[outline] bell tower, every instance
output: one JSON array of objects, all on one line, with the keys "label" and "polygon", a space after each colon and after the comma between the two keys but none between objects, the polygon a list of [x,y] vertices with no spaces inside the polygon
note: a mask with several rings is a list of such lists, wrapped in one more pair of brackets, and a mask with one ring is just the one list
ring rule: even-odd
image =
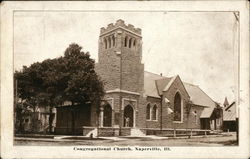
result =
[{"label": "bell tower", "polygon": [[136,28],[130,24],[126,25],[123,20],[117,20],[115,24],[111,23],[106,28],[102,27],[100,31],[99,42],[99,50],[98,55],[99,59],[98,64],[98,71],[102,78],[104,82],[105,86],[105,91],[120,90],[133,92],[141,94],[143,90],[144,72],[144,66],[141,62],[142,56],[142,45],[141,28]]},{"label": "bell tower", "polygon": [[123,127],[141,127],[143,124],[143,113],[139,113],[139,109],[144,113],[144,102],[143,98],[144,84],[144,64],[141,63],[142,57],[142,42],[141,29],[137,28],[130,24],[126,25],[123,20],[117,20],[115,24],[111,23],[106,27],[101,28],[99,37],[98,56],[98,62],[96,65],[96,69],[97,73],[101,76],[101,80],[104,82],[104,86],[105,92],[104,101],[110,105],[112,110],[110,116],[105,115],[105,104],[100,105],[101,109],[99,119],[99,123],[103,123],[105,125],[106,118],[111,118],[111,122],[110,126],[118,129],[121,136]]}]

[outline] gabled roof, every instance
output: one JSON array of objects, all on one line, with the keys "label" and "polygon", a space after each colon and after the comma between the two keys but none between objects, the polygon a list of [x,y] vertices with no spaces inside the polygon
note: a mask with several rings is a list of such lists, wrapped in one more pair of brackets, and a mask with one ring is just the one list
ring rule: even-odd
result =
[{"label": "gabled roof", "polygon": [[165,77],[161,79],[154,81],[156,82],[156,86],[158,91],[158,94],[161,95],[163,94],[163,91],[166,86],[166,84],[167,86],[169,82],[170,84],[171,79],[172,79],[174,78],[169,78]]},{"label": "gabled roof", "polygon": [[185,87],[188,92],[190,96],[190,99],[192,103],[199,106],[203,106],[205,107],[201,114],[200,118],[208,118],[212,115],[213,111],[216,106],[216,103],[203,91],[199,87],[199,86],[187,83],[184,83]]},{"label": "gabled roof", "polygon": [[145,71],[144,74],[144,91],[145,91],[144,93],[148,96],[159,98],[161,97],[159,96],[157,88],[156,83],[155,81],[161,79],[165,78],[164,77],[157,74],[152,73]]},{"label": "gabled roof", "polygon": [[187,83],[184,83],[184,85],[187,91],[190,96],[190,100],[191,100],[193,104],[201,106],[205,106],[209,107],[211,106],[215,107],[216,105],[216,103],[203,91],[202,90],[199,86]]},{"label": "gabled roof", "polygon": [[[152,73],[145,71],[144,76],[144,86],[145,94],[148,96],[159,98],[163,91],[169,88],[173,82],[178,76],[171,77],[167,77],[161,76],[157,74]],[[201,118],[208,118],[212,115],[213,111],[216,106],[216,103],[204,92],[199,88],[199,86],[183,82],[183,84],[187,92],[190,97],[191,102],[195,105],[201,106],[205,107],[204,110],[201,115]]]},{"label": "gabled roof", "polygon": [[236,105],[234,101],[233,103],[232,103],[228,106],[223,109],[223,120],[226,121],[235,121],[236,119]]}]

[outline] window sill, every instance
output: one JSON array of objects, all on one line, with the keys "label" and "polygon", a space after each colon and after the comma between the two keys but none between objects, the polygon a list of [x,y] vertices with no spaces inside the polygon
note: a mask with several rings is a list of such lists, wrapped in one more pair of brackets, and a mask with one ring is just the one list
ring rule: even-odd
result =
[{"label": "window sill", "polygon": [[146,121],[154,121],[154,122],[159,120],[151,120],[147,119]]},{"label": "window sill", "polygon": [[173,121],[173,123],[177,123],[180,124],[184,122],[182,121]]},{"label": "window sill", "polygon": [[156,122],[159,120],[150,120]]}]

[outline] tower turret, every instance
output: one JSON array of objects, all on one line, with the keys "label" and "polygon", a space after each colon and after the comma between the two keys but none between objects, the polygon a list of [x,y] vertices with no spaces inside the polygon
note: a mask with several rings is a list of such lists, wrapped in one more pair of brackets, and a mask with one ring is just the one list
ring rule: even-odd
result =
[{"label": "tower turret", "polygon": [[142,44],[141,29],[137,28],[130,24],[126,25],[123,20],[119,19],[121,20],[117,20],[115,24],[111,23],[106,28],[102,27],[100,31],[99,42],[99,54],[98,52],[99,59],[99,63],[98,65],[100,74],[105,83],[105,91],[120,89],[118,90],[123,90],[135,92],[139,93],[143,91],[144,66],[141,62],[142,54]]}]

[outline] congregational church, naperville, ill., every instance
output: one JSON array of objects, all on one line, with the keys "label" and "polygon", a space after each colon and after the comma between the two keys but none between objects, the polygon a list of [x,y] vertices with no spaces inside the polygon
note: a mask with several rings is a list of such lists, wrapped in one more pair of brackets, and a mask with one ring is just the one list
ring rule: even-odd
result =
[{"label": "congregational church, naperville, ill.", "polygon": [[99,108],[90,104],[82,106],[80,105],[72,108],[66,104],[57,108],[55,134],[78,134],[89,135],[89,134],[102,136],[131,135],[138,135],[163,134],[167,135],[174,132],[181,133],[183,131],[191,129],[198,132],[202,132],[202,130],[220,130],[222,125],[222,110],[199,86],[184,82],[178,75],[171,77],[167,77],[149,72],[144,71],[144,64],[141,63],[142,57],[142,42],[141,29],[137,28],[130,24],[126,25],[123,20],[117,20],[115,24],[110,24],[105,28],[101,28],[99,39],[99,50],[98,54],[99,58],[98,63],[96,63],[96,71],[101,77],[105,84],[105,96]]}]

